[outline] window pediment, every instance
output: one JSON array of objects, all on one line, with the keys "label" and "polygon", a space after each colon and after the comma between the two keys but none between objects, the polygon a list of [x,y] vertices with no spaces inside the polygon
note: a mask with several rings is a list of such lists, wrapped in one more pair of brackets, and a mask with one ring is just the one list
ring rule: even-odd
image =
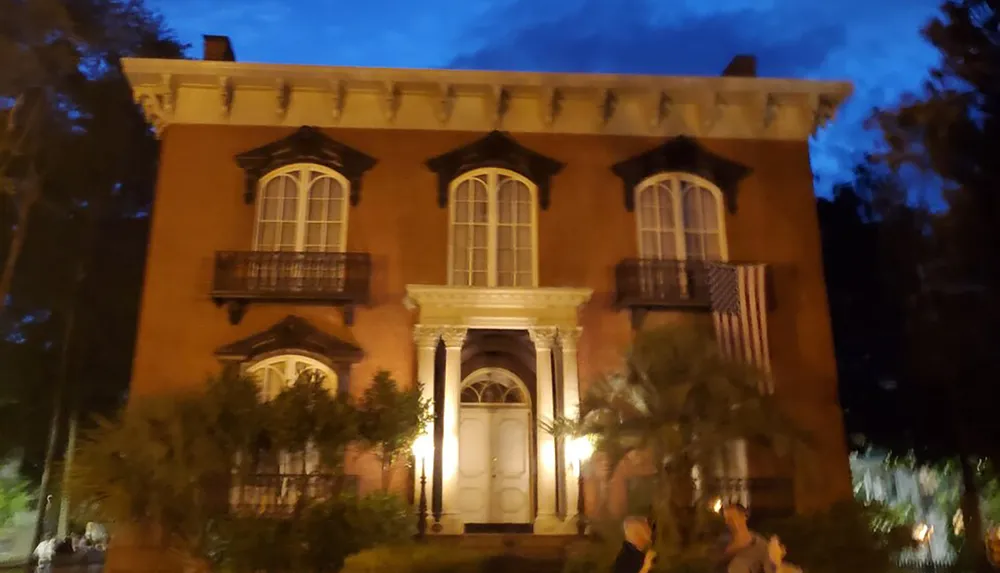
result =
[{"label": "window pediment", "polygon": [[292,164],[303,163],[321,165],[339,173],[350,182],[350,205],[357,205],[360,197],[362,175],[376,165],[377,160],[362,152],[334,140],[316,128],[309,126],[302,126],[290,135],[254,149],[242,153],[234,157],[237,164],[245,173],[244,201],[248,204],[252,204],[261,178],[273,171]]},{"label": "window pediment", "polygon": [[217,358],[228,361],[251,361],[263,356],[279,352],[289,353],[300,352],[320,356],[335,364],[340,363],[356,363],[364,356],[363,350],[354,344],[322,331],[300,316],[289,315],[269,328],[245,338],[220,347],[214,352]]},{"label": "window pediment", "polygon": [[540,208],[545,209],[549,206],[551,178],[563,168],[563,163],[533,151],[521,145],[509,136],[499,131],[493,131],[482,138],[426,161],[427,167],[438,176],[438,205],[443,208],[448,206],[450,184],[453,180],[470,171],[483,168],[497,168],[510,170],[528,179],[538,187],[538,200]]},{"label": "window pediment", "polygon": [[713,183],[723,194],[727,209],[732,213],[736,212],[737,204],[736,197],[739,183],[752,172],[750,168],[709,151],[693,138],[682,136],[668,140],[652,149],[613,165],[611,171],[622,180],[626,210],[632,212],[635,208],[635,189],[643,181],[652,176],[666,172],[686,173],[699,176]]}]

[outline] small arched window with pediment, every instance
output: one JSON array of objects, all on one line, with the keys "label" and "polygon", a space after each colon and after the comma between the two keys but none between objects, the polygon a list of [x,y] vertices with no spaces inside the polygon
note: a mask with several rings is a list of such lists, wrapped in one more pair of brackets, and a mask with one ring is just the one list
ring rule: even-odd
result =
[{"label": "small arched window with pediment", "polygon": [[254,248],[259,251],[328,252],[345,252],[349,206],[350,182],[341,174],[320,164],[300,163],[282,167],[268,174],[260,180],[257,201]]},{"label": "small arched window with pediment", "polygon": [[325,364],[313,358],[297,354],[283,354],[264,359],[251,364],[246,370],[246,374],[254,378],[258,382],[263,400],[272,400],[284,389],[292,385],[301,377],[305,375],[315,375],[321,379],[324,387],[332,393],[337,392],[338,382],[336,373]]},{"label": "small arched window with pediment", "polygon": [[637,212],[637,230],[640,257],[647,259],[670,260],[694,260],[723,261],[728,259],[724,225],[724,215],[722,195],[718,188],[703,178],[685,173],[661,173],[643,180],[635,189]]},{"label": "small arched window with pediment", "polygon": [[454,286],[499,287],[537,287],[537,186],[528,179],[512,171],[498,168],[482,168],[465,173],[453,181],[450,187],[450,213],[449,284]]}]

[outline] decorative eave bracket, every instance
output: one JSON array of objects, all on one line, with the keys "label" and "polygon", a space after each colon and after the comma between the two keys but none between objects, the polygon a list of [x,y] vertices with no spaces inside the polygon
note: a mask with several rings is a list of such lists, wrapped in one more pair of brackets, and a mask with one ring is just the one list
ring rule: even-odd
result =
[{"label": "decorative eave bracket", "polygon": [[551,178],[564,167],[563,163],[526,148],[507,135],[499,131],[493,131],[485,136],[464,146],[425,161],[426,166],[438,176],[438,205],[443,208],[448,205],[449,187],[452,181],[466,172],[479,168],[492,167],[508,169],[525,177],[537,185],[539,192],[539,204],[542,209],[547,209],[550,201]]},{"label": "decorative eave bracket", "polygon": [[737,208],[737,192],[739,183],[752,172],[750,168],[710,152],[695,140],[688,137],[680,136],[668,140],[655,148],[613,165],[611,171],[622,180],[626,210],[632,212],[635,207],[635,189],[643,180],[658,173],[673,172],[694,174],[704,178],[716,185],[724,195],[727,208],[731,213],[735,213]]},{"label": "decorative eave bracket", "polygon": [[248,204],[252,204],[261,178],[275,169],[297,163],[310,163],[320,165],[336,171],[345,177],[350,183],[350,202],[352,206],[359,204],[362,176],[376,164],[377,160],[359,151],[330,138],[319,130],[310,126],[302,126],[287,137],[237,155],[234,160],[245,173],[244,201]]}]

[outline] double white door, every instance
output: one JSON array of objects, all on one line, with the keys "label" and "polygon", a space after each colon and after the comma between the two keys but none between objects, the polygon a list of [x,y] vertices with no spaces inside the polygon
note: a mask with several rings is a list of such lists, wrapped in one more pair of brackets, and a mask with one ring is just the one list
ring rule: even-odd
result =
[{"label": "double white door", "polygon": [[529,447],[530,439],[530,410],[522,407],[502,407],[465,406],[461,408],[459,466],[460,510],[465,523],[483,524],[502,523],[530,523],[532,514]]}]

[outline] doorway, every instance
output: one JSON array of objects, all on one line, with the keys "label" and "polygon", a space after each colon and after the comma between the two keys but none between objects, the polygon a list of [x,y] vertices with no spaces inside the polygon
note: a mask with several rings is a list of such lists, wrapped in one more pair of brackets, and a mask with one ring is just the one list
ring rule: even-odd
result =
[{"label": "doorway", "polygon": [[470,374],[462,384],[459,435],[459,494],[462,519],[467,524],[531,524],[532,511],[530,447],[532,431],[530,398],[524,383],[510,371],[498,368],[484,368]]}]

